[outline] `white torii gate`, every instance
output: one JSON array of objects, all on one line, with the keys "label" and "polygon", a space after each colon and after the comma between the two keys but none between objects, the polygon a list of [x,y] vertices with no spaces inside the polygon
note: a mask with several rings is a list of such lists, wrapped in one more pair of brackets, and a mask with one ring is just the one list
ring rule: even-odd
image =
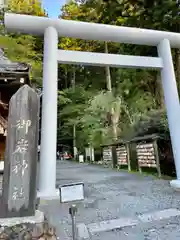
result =
[{"label": "white torii gate", "polygon": [[[58,67],[58,63],[71,64],[78,64],[98,66],[105,66],[133,68],[151,68],[161,70],[161,76],[170,133],[176,169],[177,179],[170,182],[174,188],[180,188],[180,110],[179,99],[171,52],[171,47],[176,48],[180,48],[180,34],[176,33],[127,27],[123,27],[83,22],[32,16],[7,13],[5,15],[5,26],[8,31],[37,35],[44,35],[44,49],[43,72],[43,93],[42,116],[41,145],[40,170],[39,197],[44,198],[50,198],[57,197],[58,193],[55,187],[56,179],[56,153],[57,119],[57,84],[58,76],[57,71]],[[58,50],[58,37],[66,37],[79,38],[87,40],[97,40],[117,42],[142,45],[157,46],[158,52],[158,57],[149,57],[133,56],[97,53],[70,51]]]}]

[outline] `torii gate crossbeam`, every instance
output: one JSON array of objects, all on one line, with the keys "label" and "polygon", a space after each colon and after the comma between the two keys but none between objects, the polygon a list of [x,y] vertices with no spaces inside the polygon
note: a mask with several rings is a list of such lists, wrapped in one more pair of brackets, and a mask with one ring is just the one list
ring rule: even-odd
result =
[{"label": "torii gate crossbeam", "polygon": [[[170,133],[176,169],[177,179],[170,182],[172,186],[180,189],[180,150],[179,146],[180,138],[180,107],[175,75],[171,52],[171,47],[176,48],[180,48],[180,34],[168,32],[135,28],[123,27],[83,22],[32,16],[7,13],[5,15],[5,26],[8,31],[39,35],[44,35],[44,49],[43,72],[43,97],[42,116],[41,147],[40,170],[39,195],[42,198],[50,198],[57,197],[58,193],[55,188],[56,180],[56,158],[57,112],[57,82],[58,76],[57,72],[58,66],[58,62],[68,64],[75,64],[119,67],[142,68],[148,68],[159,69],[161,72],[162,83]],[[58,37],[69,37],[90,40],[99,40],[125,43],[142,45],[157,46],[158,52],[158,58],[149,57],[129,56],[95,53],[77,52],[58,50]]]}]

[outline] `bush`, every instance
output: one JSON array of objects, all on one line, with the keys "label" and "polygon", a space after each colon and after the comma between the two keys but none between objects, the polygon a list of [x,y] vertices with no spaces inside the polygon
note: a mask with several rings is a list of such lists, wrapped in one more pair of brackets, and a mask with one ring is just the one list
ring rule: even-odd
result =
[{"label": "bush", "polygon": [[168,124],[165,111],[154,111],[149,113],[149,115],[145,116],[144,116],[137,122],[133,125],[133,135],[132,137],[142,136],[146,135],[155,134],[153,133],[157,134],[166,139],[169,139],[169,133]]}]

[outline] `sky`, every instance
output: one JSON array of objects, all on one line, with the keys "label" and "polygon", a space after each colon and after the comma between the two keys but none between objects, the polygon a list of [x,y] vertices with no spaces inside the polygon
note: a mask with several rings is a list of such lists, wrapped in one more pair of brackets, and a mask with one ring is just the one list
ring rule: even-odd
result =
[{"label": "sky", "polygon": [[67,0],[43,0],[42,3],[43,1],[43,6],[48,13],[49,17],[58,17],[59,13],[60,15],[60,10],[63,4],[64,5],[66,1]]}]

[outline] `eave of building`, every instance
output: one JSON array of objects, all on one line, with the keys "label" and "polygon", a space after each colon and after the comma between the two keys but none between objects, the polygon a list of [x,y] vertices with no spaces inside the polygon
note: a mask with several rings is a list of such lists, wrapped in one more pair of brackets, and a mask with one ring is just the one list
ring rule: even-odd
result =
[{"label": "eave of building", "polygon": [[[14,85],[19,84],[30,84],[29,78],[29,74],[31,67],[29,64],[17,62],[13,62],[6,57],[4,55],[4,51],[1,47],[0,49],[0,85],[1,87],[6,86],[10,84]],[[22,78],[24,82],[20,81]]]}]

